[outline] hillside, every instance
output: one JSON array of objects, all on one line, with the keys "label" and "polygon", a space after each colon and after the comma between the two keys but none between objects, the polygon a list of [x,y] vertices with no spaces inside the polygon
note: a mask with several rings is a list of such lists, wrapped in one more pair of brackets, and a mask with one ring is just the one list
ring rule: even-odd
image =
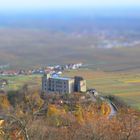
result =
[{"label": "hillside", "polygon": [[[52,94],[47,96],[46,100],[42,100],[39,95],[37,91],[28,91],[25,87],[21,90],[16,92],[9,92],[7,96],[10,103],[11,108],[3,113],[0,113],[0,136],[1,140],[4,140],[5,136],[12,140],[16,139],[17,140],[37,140],[39,139],[44,140],[48,139],[49,140],[64,140],[62,139],[69,140],[107,140],[122,140],[127,139],[134,140],[132,139],[138,140],[139,138],[140,131],[139,127],[140,123],[140,113],[133,109],[129,108],[124,104],[120,102],[122,106],[118,107],[118,111],[116,115],[111,118],[108,118],[110,111],[107,101],[102,101],[97,98],[95,103],[92,101],[88,95],[84,94],[78,94],[80,93],[66,95]],[[11,112],[9,116],[9,111]]]}]

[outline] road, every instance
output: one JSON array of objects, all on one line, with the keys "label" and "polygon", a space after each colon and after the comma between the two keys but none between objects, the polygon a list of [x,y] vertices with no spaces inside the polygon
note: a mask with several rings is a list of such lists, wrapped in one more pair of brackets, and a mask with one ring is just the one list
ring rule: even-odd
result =
[{"label": "road", "polygon": [[[110,101],[107,101],[107,102],[110,107],[111,111],[108,117],[109,118],[111,118],[117,114],[117,110],[118,110],[116,106]],[[103,97],[101,96],[100,96],[100,99],[103,101],[107,100]]]},{"label": "road", "polygon": [[109,107],[110,105],[111,111],[108,117],[111,118],[117,114],[117,110],[112,103],[108,102]]},{"label": "road", "polygon": [[[111,110],[110,114],[108,116],[109,120],[110,119],[117,114],[117,110],[118,110],[116,106],[110,101],[107,101],[106,99],[103,97],[99,95],[97,96],[101,99],[99,100],[106,101],[108,102],[106,103],[108,103],[109,106]],[[96,97],[91,93],[87,93],[89,94],[92,101],[95,102],[96,101]]]}]

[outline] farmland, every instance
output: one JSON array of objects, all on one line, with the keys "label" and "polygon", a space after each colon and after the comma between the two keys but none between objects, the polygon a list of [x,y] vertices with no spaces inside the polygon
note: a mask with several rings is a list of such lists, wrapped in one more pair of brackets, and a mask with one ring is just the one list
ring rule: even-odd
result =
[{"label": "farmland", "polygon": [[21,88],[22,88],[23,85],[28,84],[28,86],[30,89],[35,88],[36,88],[40,87],[41,81],[40,75],[21,75],[19,76],[0,76],[0,79],[4,79],[8,80],[8,84],[9,85],[5,86],[4,90],[17,90]]},{"label": "farmland", "polygon": [[[79,76],[83,76],[87,81],[87,87],[90,88],[95,88],[96,90],[104,95],[114,95],[119,97],[125,101],[128,104],[136,108],[140,109],[140,102],[139,104],[140,96],[140,74],[138,71],[134,71],[110,72],[106,72],[98,70],[86,69],[82,69],[78,70],[75,70],[65,71],[63,75],[63,76],[67,76],[72,77],[76,75]],[[3,77],[1,76],[0,78],[8,79],[9,83],[8,86],[5,87],[5,90],[17,90],[21,88],[24,84],[28,84],[30,89],[41,89],[41,75],[25,75],[23,76],[15,76],[7,77],[9,76]]]},{"label": "farmland", "polygon": [[68,76],[72,76],[77,75],[82,76],[87,80],[87,84],[88,88],[94,88],[104,95],[114,95],[119,97],[125,101],[125,102],[134,107],[140,109],[140,102],[139,104],[140,96],[140,75],[139,73],[134,71],[122,72],[105,72],[101,71],[85,70],[82,70],[78,71],[66,71],[64,75]]}]

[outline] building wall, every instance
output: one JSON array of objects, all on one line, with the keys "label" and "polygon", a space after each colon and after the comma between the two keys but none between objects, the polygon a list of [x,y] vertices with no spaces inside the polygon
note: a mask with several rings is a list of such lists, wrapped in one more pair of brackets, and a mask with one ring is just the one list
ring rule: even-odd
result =
[{"label": "building wall", "polygon": [[47,92],[47,81],[46,77],[42,77],[42,90],[43,92]]},{"label": "building wall", "polygon": [[61,93],[71,93],[71,91],[69,89],[70,86],[69,83],[70,85],[69,80],[64,80],[60,79],[50,78],[49,81],[49,91],[51,91]]},{"label": "building wall", "polygon": [[44,76],[42,79],[42,91],[46,92],[50,92],[63,93],[70,93],[74,92],[74,79],[69,79],[65,80],[60,78],[61,79],[57,78],[56,78]]},{"label": "building wall", "polygon": [[83,78],[79,76],[75,76],[74,79],[75,80],[74,87],[75,92],[79,92],[79,84],[82,79],[83,81]]},{"label": "building wall", "polygon": [[44,92],[48,92],[48,86],[49,88],[48,81],[51,76],[49,75],[51,74],[47,74],[43,76],[42,79],[42,91]]},{"label": "building wall", "polygon": [[78,88],[79,92],[86,92],[87,88],[86,87],[86,80],[81,80],[79,83],[79,84]]},{"label": "building wall", "polygon": [[82,77],[78,77],[74,79],[68,78],[55,77],[51,77],[51,76],[47,74],[48,75],[43,76],[42,79],[42,91],[44,92],[46,92],[50,93],[48,92],[64,93],[82,92],[86,92],[86,82],[85,80],[81,80],[83,79]]},{"label": "building wall", "polygon": [[68,87],[69,89],[69,93],[73,93],[74,91],[74,79],[72,79],[68,81],[70,83],[68,85],[70,86]]}]

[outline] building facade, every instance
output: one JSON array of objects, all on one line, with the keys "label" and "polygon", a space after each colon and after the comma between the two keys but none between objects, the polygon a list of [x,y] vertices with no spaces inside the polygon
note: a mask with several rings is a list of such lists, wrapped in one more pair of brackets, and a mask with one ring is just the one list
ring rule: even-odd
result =
[{"label": "building facade", "polygon": [[80,82],[79,80],[78,88],[78,92],[86,92],[87,91],[86,84],[86,80],[81,80]]},{"label": "building facade", "polygon": [[78,80],[74,78],[69,78],[56,76],[52,76],[49,74],[47,74],[43,76],[42,79],[42,91],[48,93],[52,92],[57,93],[66,93],[81,92],[86,92],[86,81],[82,79],[83,80]]}]

